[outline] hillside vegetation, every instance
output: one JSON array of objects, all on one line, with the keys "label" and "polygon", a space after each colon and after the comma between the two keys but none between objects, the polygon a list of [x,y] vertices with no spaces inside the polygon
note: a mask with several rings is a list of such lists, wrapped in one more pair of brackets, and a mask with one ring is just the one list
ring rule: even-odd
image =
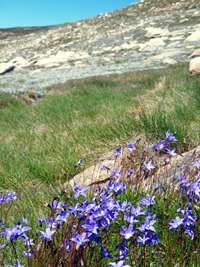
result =
[{"label": "hillside vegetation", "polygon": [[23,213],[32,206],[32,215],[42,212],[41,207],[58,189],[62,184],[76,172],[74,166],[79,159],[84,159],[87,167],[100,155],[108,151],[112,148],[137,136],[142,135],[153,141],[168,130],[175,133],[179,141],[178,145],[179,153],[188,150],[199,144],[200,118],[200,77],[190,76],[186,65],[178,65],[164,70],[145,71],[120,75],[114,75],[110,77],[94,78],[78,81],[74,81],[49,88],[47,96],[31,104],[28,97],[13,96],[1,93],[0,104],[0,177],[2,191],[7,190],[17,191],[22,199],[27,198],[26,202],[21,202],[21,212]]}]

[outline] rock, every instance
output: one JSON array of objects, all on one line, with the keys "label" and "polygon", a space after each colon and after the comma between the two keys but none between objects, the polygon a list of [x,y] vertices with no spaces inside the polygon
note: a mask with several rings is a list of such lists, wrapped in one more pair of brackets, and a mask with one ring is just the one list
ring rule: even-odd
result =
[{"label": "rock", "polygon": [[151,179],[147,179],[142,182],[141,187],[146,190],[153,189],[154,185],[158,185],[157,191],[161,191],[159,190],[162,189],[168,190],[170,188],[176,189],[178,187],[179,177],[184,174],[185,177],[190,177],[193,172],[195,172],[195,167],[194,169],[193,163],[200,160],[200,146],[199,146],[194,149],[184,153],[182,155],[178,155],[171,159],[171,160],[170,164],[160,168],[156,173]]},{"label": "rock", "polygon": [[200,40],[200,29],[198,30],[197,30],[190,35],[186,40],[186,41],[191,42],[199,42]]},{"label": "rock", "polygon": [[115,52],[119,52],[121,50],[127,50],[134,49],[132,50],[139,48],[139,43],[135,41],[131,41],[131,42],[121,44],[123,45],[112,47],[114,48],[109,49],[105,49],[105,51],[107,51],[111,50]]},{"label": "rock", "polygon": [[177,63],[177,61],[172,58],[165,58],[163,61],[164,64],[173,65]]},{"label": "rock", "polygon": [[15,68],[15,66],[9,63],[3,63],[1,64],[0,65],[0,75],[3,75],[7,73],[12,72]]},{"label": "rock", "polygon": [[191,59],[189,66],[189,71],[194,74],[196,73],[200,73],[200,56],[196,57],[195,57]]},{"label": "rock", "polygon": [[170,30],[166,29],[151,27],[147,27],[146,29],[147,33],[144,35],[148,38],[153,38],[161,36],[167,36],[169,35],[169,31]]},{"label": "rock", "polygon": [[17,67],[20,67],[21,68],[29,66],[30,64],[27,60],[22,57],[18,56],[20,57],[16,57],[9,62]]},{"label": "rock", "polygon": [[139,51],[154,51],[160,49],[165,46],[165,42],[164,42],[163,38],[153,38],[155,39],[150,39],[149,41],[145,43],[140,45],[140,47]]},{"label": "rock", "polygon": [[189,71],[192,73],[200,73],[200,49],[196,49],[189,57],[191,59],[190,62],[189,67]]},{"label": "rock", "polygon": [[43,57],[43,56],[34,64],[38,66],[49,67],[56,67],[60,65],[61,64],[66,63],[70,61],[75,61],[82,59],[87,59],[88,57],[88,53],[79,51],[75,52],[76,51],[66,51],[68,52],[63,51],[59,51],[56,55],[51,55],[47,57]]},{"label": "rock", "polygon": [[200,49],[196,49],[189,57],[190,58],[198,57],[199,56],[200,58]]},{"label": "rock", "polygon": [[114,157],[113,152],[110,152],[106,155],[105,155],[99,159],[97,163],[84,170],[84,171],[77,175],[71,180],[70,181],[65,183],[64,187],[66,187],[70,184],[72,186],[75,184],[79,184],[88,185],[94,182],[102,180],[109,178],[114,168],[114,167],[119,166],[119,163],[116,162]]}]

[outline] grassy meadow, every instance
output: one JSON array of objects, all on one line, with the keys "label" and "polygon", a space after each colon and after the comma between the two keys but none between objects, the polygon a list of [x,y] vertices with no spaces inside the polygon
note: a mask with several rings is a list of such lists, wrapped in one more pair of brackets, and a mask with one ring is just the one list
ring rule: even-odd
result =
[{"label": "grassy meadow", "polygon": [[84,159],[87,167],[91,164],[103,153],[109,151],[116,146],[137,136],[142,135],[153,141],[169,129],[175,133],[179,142],[178,146],[180,151],[188,150],[198,144],[200,140],[200,77],[189,75],[187,65],[178,65],[165,69],[123,74],[106,77],[98,77],[77,81],[72,81],[48,88],[46,96],[31,104],[27,100],[31,96],[13,96],[6,94],[0,94],[0,183],[2,192],[14,190],[18,193],[20,199],[17,214],[29,213],[31,208],[30,216],[43,215],[43,207],[59,189],[62,184],[74,173],[75,163],[80,159]]}]

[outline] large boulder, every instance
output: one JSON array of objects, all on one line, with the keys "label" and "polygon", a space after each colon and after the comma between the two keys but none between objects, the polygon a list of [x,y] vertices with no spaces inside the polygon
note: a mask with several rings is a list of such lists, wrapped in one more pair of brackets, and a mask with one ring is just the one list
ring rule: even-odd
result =
[{"label": "large boulder", "polygon": [[0,66],[0,75],[3,75],[10,72],[14,70],[15,66],[13,64],[7,63],[1,63]]},{"label": "large boulder", "polygon": [[190,58],[189,71],[194,74],[196,73],[200,73],[200,49],[195,50],[191,55]]}]

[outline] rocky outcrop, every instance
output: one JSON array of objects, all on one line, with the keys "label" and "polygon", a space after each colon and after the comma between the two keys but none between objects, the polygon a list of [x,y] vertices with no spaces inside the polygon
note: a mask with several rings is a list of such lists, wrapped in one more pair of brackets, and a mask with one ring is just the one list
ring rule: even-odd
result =
[{"label": "rocky outcrop", "polygon": [[[162,192],[167,190],[172,187],[176,188],[178,184],[180,176],[183,175],[186,177],[191,178],[199,171],[193,164],[195,162],[200,162],[200,146],[192,150],[176,156],[172,158],[167,160],[164,164],[158,164],[159,167],[151,174],[145,177],[141,174],[141,170],[140,166],[144,163],[139,160],[137,163],[139,174],[135,169],[132,175],[127,178],[127,171],[128,165],[123,163],[126,162],[127,164],[127,157],[126,150],[123,150],[122,154],[117,158],[115,156],[113,152],[111,152],[99,159],[97,163],[90,167],[86,169],[64,185],[64,187],[73,186],[76,184],[89,185],[102,185],[108,182],[110,178],[113,171],[117,169],[121,171],[122,175],[121,178],[126,180],[126,182],[130,182],[135,186],[139,186],[145,190],[150,190]],[[139,175],[139,180],[138,177],[138,173]]]},{"label": "rocky outcrop", "polygon": [[134,5],[130,5],[123,9],[95,17],[91,19],[51,27],[6,29],[0,30],[0,65],[4,62],[15,67],[14,71],[8,75],[3,75],[0,80],[0,91],[13,92],[23,92],[28,90],[41,92],[46,86],[64,82],[71,79],[77,79],[91,76],[102,75],[107,75],[113,73],[120,73],[151,68],[160,68],[168,65],[187,61],[192,51],[200,45],[200,4],[199,0],[184,0],[180,1],[176,0],[168,1],[145,0],[144,2]]}]

